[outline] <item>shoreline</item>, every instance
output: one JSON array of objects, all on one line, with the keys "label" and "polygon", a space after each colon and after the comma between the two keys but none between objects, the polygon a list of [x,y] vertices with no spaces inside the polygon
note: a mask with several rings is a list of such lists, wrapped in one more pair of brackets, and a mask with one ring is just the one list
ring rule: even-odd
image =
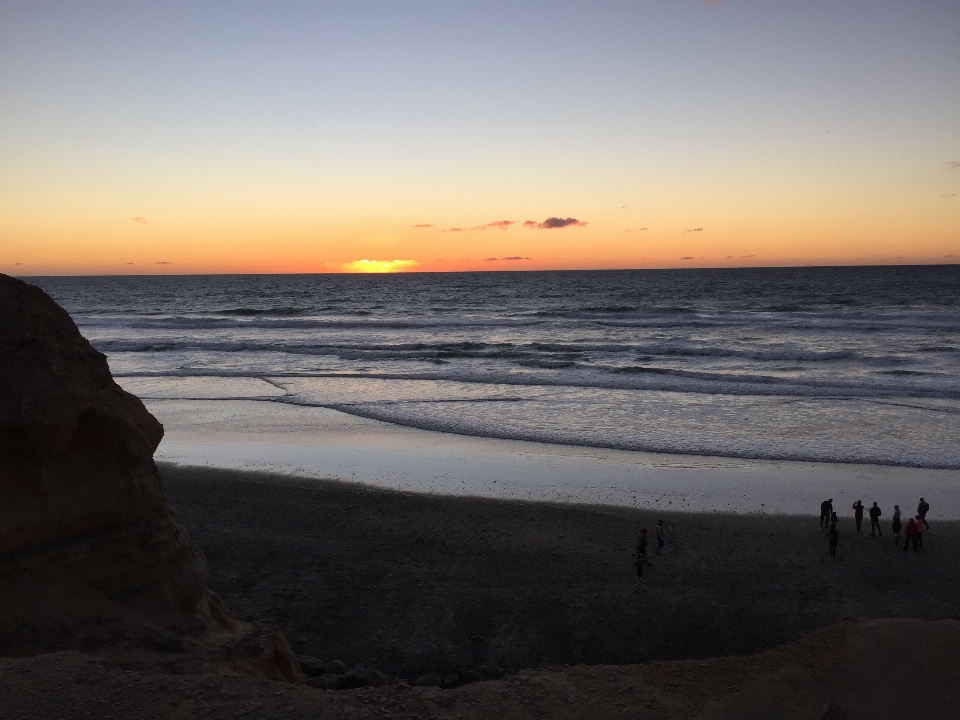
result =
[{"label": "shoreline", "polygon": [[386,488],[453,495],[697,512],[730,512],[746,514],[817,515],[821,501],[831,497],[840,513],[860,498],[868,505],[877,500],[888,519],[898,503],[903,513],[912,513],[921,496],[931,504],[930,520],[960,520],[960,471],[893,466],[740,459],[708,456],[672,455],[458,435],[401,426],[327,409],[253,400],[161,400],[145,398],[148,409],[165,425],[166,435],[156,453],[157,460],[191,466],[270,472],[304,478],[335,478]]},{"label": "shoreline", "polygon": [[[180,521],[209,558],[212,587],[238,617],[278,624],[298,654],[365,665],[408,679],[427,673],[461,672],[491,662],[511,671],[560,664],[632,664],[655,660],[715,657],[748,652],[791,640],[846,617],[958,619],[960,523],[933,522],[921,554],[894,548],[884,518],[882,539],[854,531],[852,518],[842,518],[838,560],[829,559],[826,534],[810,516],[671,512],[404,492],[343,482],[160,463],[166,491]],[[631,555],[639,525],[651,528],[660,515],[666,521],[667,547],[648,567],[645,596],[634,595]]]}]

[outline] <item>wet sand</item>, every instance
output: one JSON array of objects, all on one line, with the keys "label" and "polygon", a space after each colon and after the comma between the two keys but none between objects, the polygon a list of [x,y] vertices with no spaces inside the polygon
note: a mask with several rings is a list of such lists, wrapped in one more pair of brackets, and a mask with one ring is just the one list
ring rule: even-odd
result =
[{"label": "wet sand", "polygon": [[960,520],[960,471],[910,467],[764,460],[651,453],[468,436],[422,430],[354,416],[331,409],[252,400],[161,400],[146,398],[146,406],[165,426],[165,436],[155,455],[157,460],[187,465],[270,472],[306,478],[336,478],[386,488],[438,494],[617,506],[662,511],[754,513],[798,515],[817,511],[823,498],[834,497],[838,509],[849,508],[855,500],[878,501],[889,515],[895,502],[905,510],[915,508],[920,496],[931,502],[930,520]]},{"label": "wet sand", "polygon": [[[853,519],[841,511],[841,537],[837,561],[829,559],[826,536],[813,516],[654,512],[650,510],[417,494],[336,481],[164,464],[160,467],[170,502],[211,563],[212,585],[236,616],[279,624],[298,654],[371,666],[396,678],[463,670],[494,662],[509,672],[558,664],[629,664],[653,660],[709,657],[749,651],[787,641],[847,617],[960,618],[956,598],[960,589],[960,522],[936,522],[925,536],[922,554],[895,549],[885,516],[883,538],[855,532]],[[648,569],[645,596],[634,595],[631,553],[639,527],[652,528],[658,516],[666,521],[667,547]]]}]

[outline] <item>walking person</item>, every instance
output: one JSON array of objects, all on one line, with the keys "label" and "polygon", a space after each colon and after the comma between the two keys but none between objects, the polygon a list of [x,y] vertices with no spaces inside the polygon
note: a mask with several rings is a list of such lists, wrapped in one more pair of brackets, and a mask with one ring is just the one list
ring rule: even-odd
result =
[{"label": "walking person", "polygon": [[664,532],[664,525],[662,519],[658,519],[656,527],[657,550],[656,552],[659,556],[665,545]]},{"label": "walking person", "polygon": [[923,545],[922,537],[923,529],[923,520],[920,515],[917,515],[915,519],[916,523],[916,530],[913,541],[914,549],[922,549]]},{"label": "walking person", "polygon": [[915,520],[911,517],[907,522],[904,530],[905,534],[904,543],[904,552],[908,551],[912,542],[915,550],[917,549],[917,541],[915,535],[916,535],[917,527]]},{"label": "walking person", "polygon": [[895,546],[899,547],[899,542],[901,530],[901,513],[898,505],[894,505],[894,513],[892,521],[892,530],[895,542]]},{"label": "walking person", "polygon": [[839,533],[837,527],[837,517],[836,513],[832,513],[829,534],[829,554],[835,561],[839,537]]},{"label": "walking person", "polygon": [[829,499],[822,502],[820,508],[821,511],[820,516],[820,526],[821,530],[827,527],[829,523],[831,514],[833,510],[832,505],[832,499]]},{"label": "walking person", "polygon": [[920,498],[920,502],[918,506],[917,511],[919,517],[925,529],[929,529],[929,526],[925,519],[926,515],[929,510],[929,504],[923,499],[925,498]]},{"label": "walking person", "polygon": [[881,515],[881,510],[878,506],[877,502],[873,502],[873,504],[869,511],[869,513],[871,520],[871,537],[874,537],[874,530],[877,536],[883,536],[880,528],[879,519]]},{"label": "walking person", "polygon": [[855,512],[856,529],[860,533],[864,512],[864,507],[861,500],[857,500],[852,506]]}]

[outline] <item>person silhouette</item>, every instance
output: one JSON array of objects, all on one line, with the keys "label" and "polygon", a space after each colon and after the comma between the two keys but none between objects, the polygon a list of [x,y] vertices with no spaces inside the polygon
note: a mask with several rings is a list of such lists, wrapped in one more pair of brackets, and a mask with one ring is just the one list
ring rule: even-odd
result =
[{"label": "person silhouette", "polygon": [[929,510],[929,504],[923,499],[925,498],[920,498],[920,502],[917,509],[917,513],[925,529],[929,529],[929,525],[925,519],[926,515]]},{"label": "person silhouette", "polygon": [[895,546],[899,546],[899,542],[902,525],[901,524],[901,513],[898,505],[894,505],[894,514],[892,520],[892,530],[895,542]]},{"label": "person silhouette", "polygon": [[873,504],[869,511],[869,513],[871,520],[871,536],[873,537],[875,531],[878,536],[883,536],[880,528],[879,519],[881,515],[881,510],[878,506],[877,502],[873,502]]},{"label": "person silhouette", "polygon": [[822,502],[820,508],[821,512],[820,517],[820,528],[823,529],[828,526],[832,510],[832,499],[829,499]]},{"label": "person silhouette", "polygon": [[905,536],[904,541],[904,550],[905,552],[909,550],[911,543],[916,551],[918,543],[916,536],[917,530],[917,524],[913,518],[909,518],[904,529]]},{"label": "person silhouette", "polygon": [[831,516],[829,535],[829,553],[832,559],[836,559],[837,548],[839,539],[839,533],[837,527],[837,516],[835,512]]},{"label": "person silhouette", "polygon": [[856,529],[860,533],[863,517],[864,511],[864,507],[862,501],[858,500],[852,506],[855,512]]}]

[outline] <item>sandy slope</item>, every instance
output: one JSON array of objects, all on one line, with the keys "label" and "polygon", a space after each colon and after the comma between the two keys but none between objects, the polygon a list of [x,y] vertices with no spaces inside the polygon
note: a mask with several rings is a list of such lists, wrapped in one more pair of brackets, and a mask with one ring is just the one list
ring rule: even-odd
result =
[{"label": "sandy slope", "polygon": [[479,683],[452,690],[416,688],[400,683],[380,688],[333,692],[263,680],[209,676],[175,676],[141,673],[111,667],[102,661],[70,652],[25,659],[0,659],[0,718],[352,718],[434,718],[465,720],[476,718],[798,718],[818,718],[825,703],[836,702],[852,720],[921,717],[930,720],[956,718],[960,700],[960,623],[955,621],[875,620],[842,622],[820,630],[794,642],[754,654],[716,659],[649,663],[640,665],[559,667],[520,673],[503,680]]}]

